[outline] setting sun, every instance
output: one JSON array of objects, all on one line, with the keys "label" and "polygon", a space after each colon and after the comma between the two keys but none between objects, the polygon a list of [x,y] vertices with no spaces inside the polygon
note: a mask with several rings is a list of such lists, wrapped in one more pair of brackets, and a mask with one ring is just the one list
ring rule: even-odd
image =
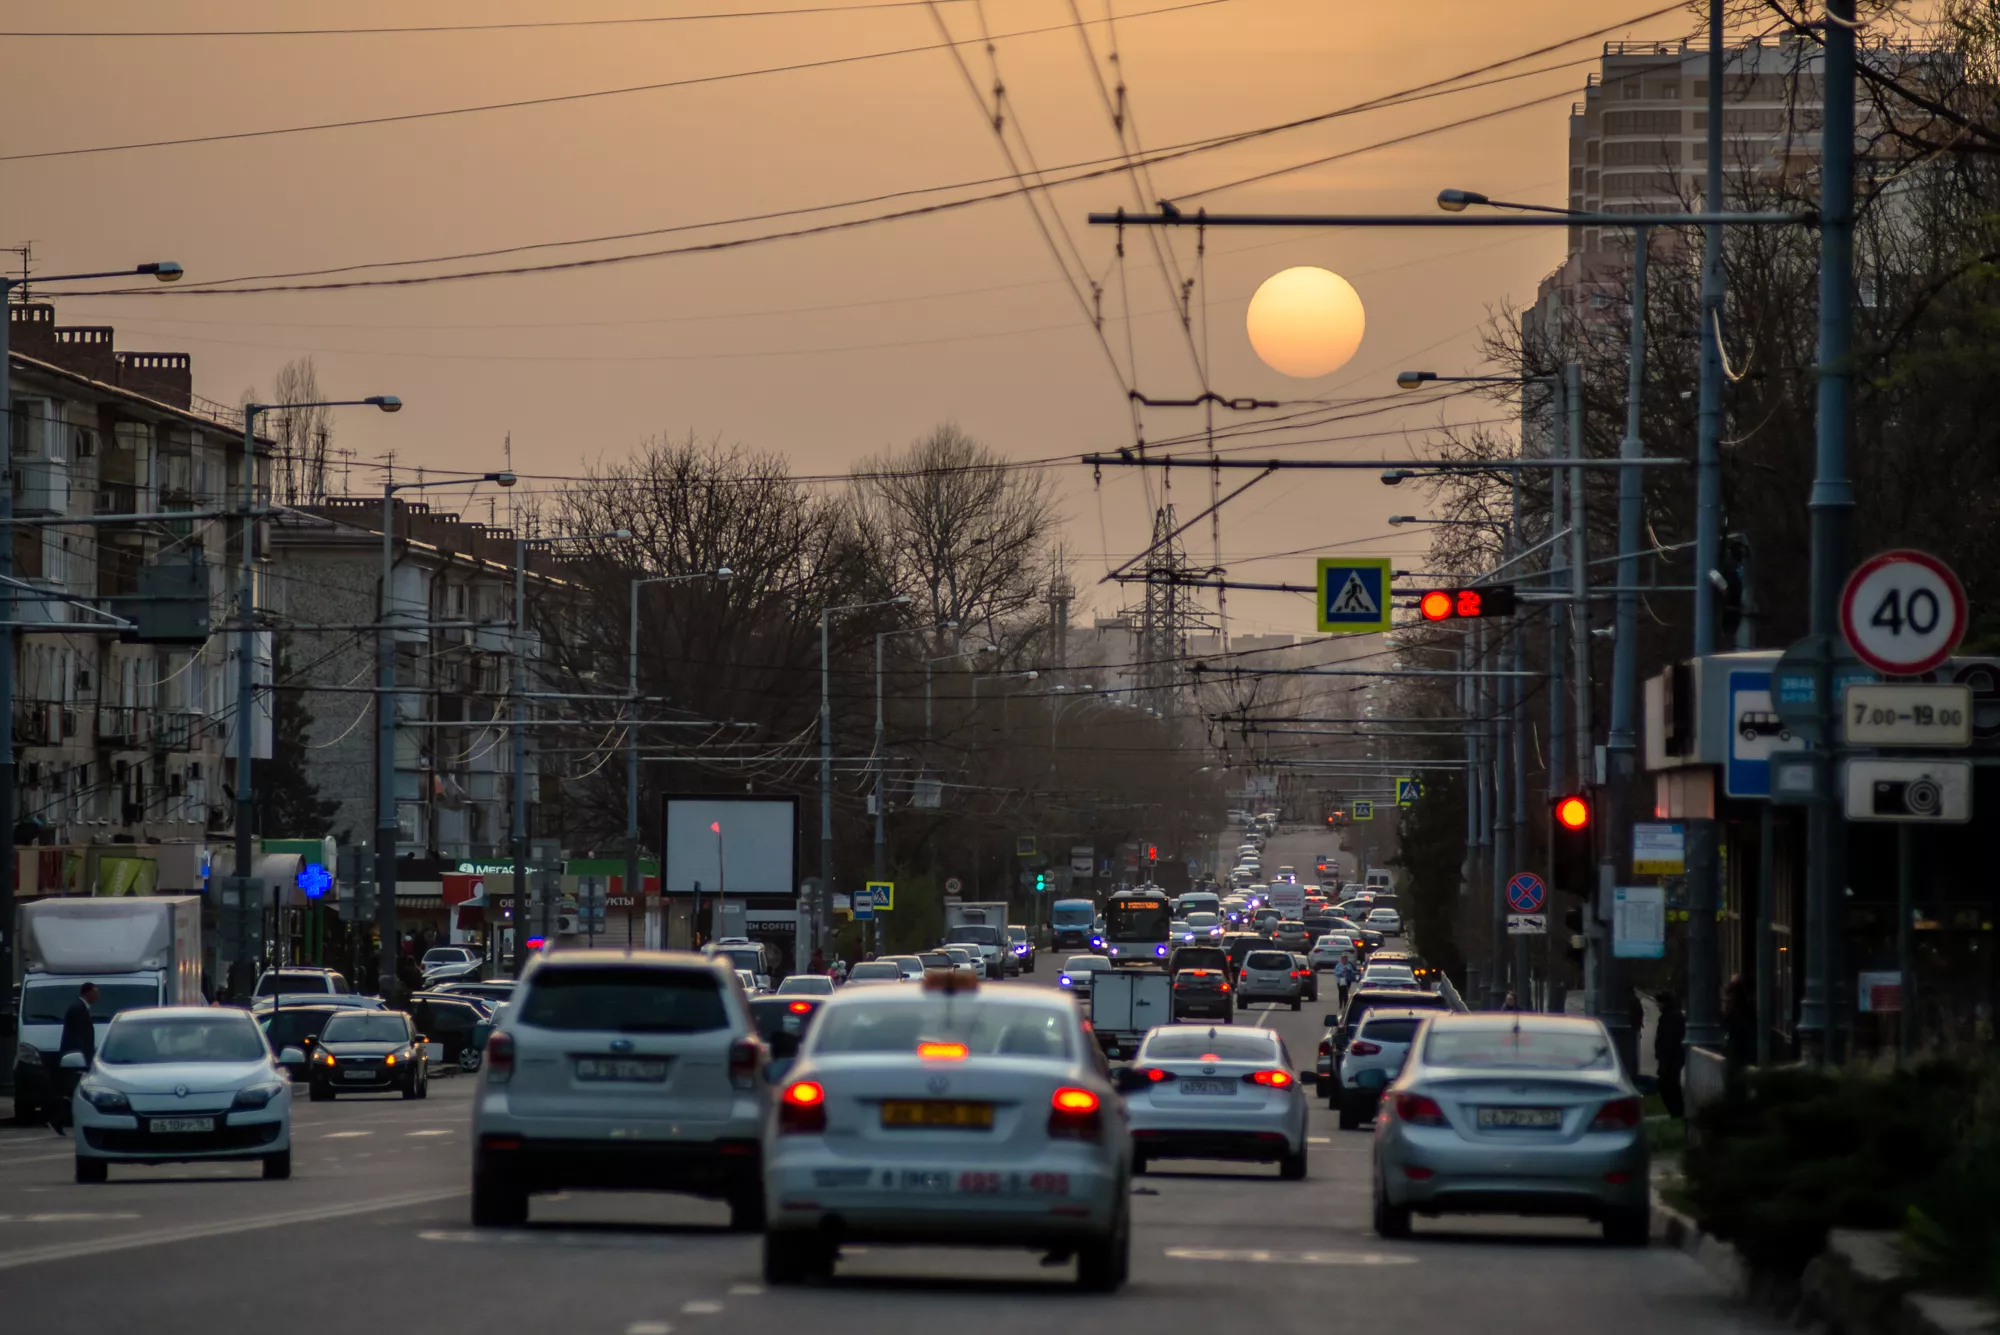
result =
[{"label": "setting sun", "polygon": [[1266,364],[1289,377],[1310,378],[1325,376],[1345,365],[1358,349],[1365,331],[1365,311],[1354,287],[1338,275],[1318,267],[1302,266],[1286,269],[1265,280],[1250,301],[1245,322],[1253,348]]}]

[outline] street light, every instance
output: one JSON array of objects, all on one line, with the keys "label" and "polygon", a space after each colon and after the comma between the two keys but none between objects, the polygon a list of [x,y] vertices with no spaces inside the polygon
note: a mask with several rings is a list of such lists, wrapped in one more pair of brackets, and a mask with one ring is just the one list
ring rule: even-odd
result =
[{"label": "street light", "polygon": [[[626,801],[626,894],[633,897],[635,908],[640,898],[639,845],[639,747],[638,742],[639,654],[638,639],[639,591],[642,586],[654,584],[671,584],[708,579],[727,582],[735,572],[725,564],[712,571],[674,576],[640,577],[631,579],[629,589],[628,643],[628,718],[626,749],[627,788]],[[662,864],[661,892],[664,904],[664,868]]]},{"label": "street light", "polygon": [[1450,526],[1493,527],[1492,521],[1477,520],[1433,518],[1410,515],[1397,515],[1388,517],[1386,522],[1392,526],[1401,526],[1411,524],[1427,526]]},{"label": "street light", "polygon": [[[393,636],[394,498],[398,492],[464,484],[465,479],[436,478],[384,483],[382,502],[382,560],[378,600],[377,657],[377,815],[374,852],[377,899],[377,926],[380,942],[377,967],[379,992],[387,998],[396,981],[396,852],[398,836],[395,789],[395,641]],[[511,488],[518,481],[511,471],[483,473],[478,479]],[[401,400],[381,395],[382,402],[374,405],[391,412],[401,409]],[[520,885],[516,884],[516,915],[521,914]]]},{"label": "street light", "polygon": [[[16,1030],[14,1010],[14,942],[16,857],[13,848],[16,770],[12,724],[14,689],[14,602],[13,587],[12,486],[0,484],[0,527],[10,530],[0,536],[0,617],[9,623],[0,639],[0,819],[5,821],[9,850],[0,860],[0,1088],[11,1088]],[[153,262],[126,270],[61,275],[31,280],[0,275],[0,448],[11,450],[12,431],[10,335],[12,291],[29,283],[57,283],[146,274],[167,283],[178,280],[184,272],[177,262]]]},{"label": "street light", "polygon": [[830,624],[832,616],[840,613],[909,604],[914,600],[907,594],[888,599],[822,608],[821,616],[821,685],[820,718],[821,762],[820,789],[821,808],[820,903],[814,930],[813,944],[820,947],[833,891],[833,840],[831,810],[831,784],[832,750],[830,701]]},{"label": "street light", "polygon": [[[235,777],[237,822],[234,844],[234,875],[237,881],[239,914],[246,914],[248,906],[241,899],[252,871],[254,803],[252,758],[254,726],[254,533],[256,502],[256,421],[261,414],[274,410],[370,406],[389,412],[400,410],[401,400],[392,396],[372,396],[360,399],[278,404],[245,403],[241,494],[242,514],[238,601],[238,650]],[[170,282],[180,278],[179,265],[141,265],[141,272],[152,271],[161,281]],[[284,887],[273,885],[273,947],[277,945]],[[273,962],[280,966],[286,961],[280,956]]]},{"label": "street light", "polygon": [[1440,191],[1436,201],[1439,208],[1449,213],[1459,213],[1471,206],[1479,206],[1517,211],[1569,216],[1582,216],[1579,211],[1553,206],[1495,200],[1479,192],[1448,188]]}]

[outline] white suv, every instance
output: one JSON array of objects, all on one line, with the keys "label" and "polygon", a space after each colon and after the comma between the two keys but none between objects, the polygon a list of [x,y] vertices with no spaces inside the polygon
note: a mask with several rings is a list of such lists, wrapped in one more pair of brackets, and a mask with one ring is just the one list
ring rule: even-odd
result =
[{"label": "white suv", "polygon": [[755,1232],[763,1227],[762,1126],[769,1099],[763,1071],[768,1057],[729,961],[678,952],[639,952],[608,958],[604,952],[569,952],[536,958],[487,1043],[475,1097],[472,1217],[475,1226],[518,1226],[527,1220],[529,1195],[572,1187],[679,1191],[729,1202],[732,1229]]}]

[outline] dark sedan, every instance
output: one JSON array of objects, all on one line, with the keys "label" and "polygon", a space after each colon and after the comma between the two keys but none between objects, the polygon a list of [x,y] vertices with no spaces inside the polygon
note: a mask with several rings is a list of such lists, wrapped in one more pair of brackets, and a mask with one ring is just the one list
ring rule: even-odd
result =
[{"label": "dark sedan", "polygon": [[829,998],[822,996],[787,995],[753,998],[750,1002],[751,1017],[759,1035],[769,1048],[768,1077],[774,1083],[780,1081],[795,1062],[798,1051],[819,1008]]},{"label": "dark sedan", "polygon": [[344,1093],[400,1091],[406,1100],[428,1097],[424,1040],[409,1015],[402,1012],[343,1012],[326,1021],[308,1063],[309,1099],[324,1102]]},{"label": "dark sedan", "polygon": [[1190,967],[1176,972],[1172,979],[1172,1019],[1177,1022],[1201,1018],[1216,1019],[1226,1023],[1232,1022],[1234,1010],[1232,990],[1228,973],[1222,968]]},{"label": "dark sedan", "polygon": [[333,1017],[350,1014],[364,1016],[386,1013],[331,1002],[322,1004],[284,1005],[276,1009],[253,1014],[275,1058],[289,1047],[298,1049],[307,1060],[295,1065],[287,1064],[286,1068],[293,1081],[306,1079],[320,1034]]}]

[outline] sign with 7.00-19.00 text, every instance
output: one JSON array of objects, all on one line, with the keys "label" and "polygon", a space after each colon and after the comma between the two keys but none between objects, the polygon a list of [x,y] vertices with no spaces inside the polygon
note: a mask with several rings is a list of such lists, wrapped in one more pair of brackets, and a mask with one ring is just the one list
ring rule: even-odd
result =
[{"label": "sign with 7.00-19.00 text", "polygon": [[1361,557],[1322,558],[1318,562],[1317,604],[1317,628],[1324,633],[1379,633],[1391,630],[1393,561],[1389,558]]}]

